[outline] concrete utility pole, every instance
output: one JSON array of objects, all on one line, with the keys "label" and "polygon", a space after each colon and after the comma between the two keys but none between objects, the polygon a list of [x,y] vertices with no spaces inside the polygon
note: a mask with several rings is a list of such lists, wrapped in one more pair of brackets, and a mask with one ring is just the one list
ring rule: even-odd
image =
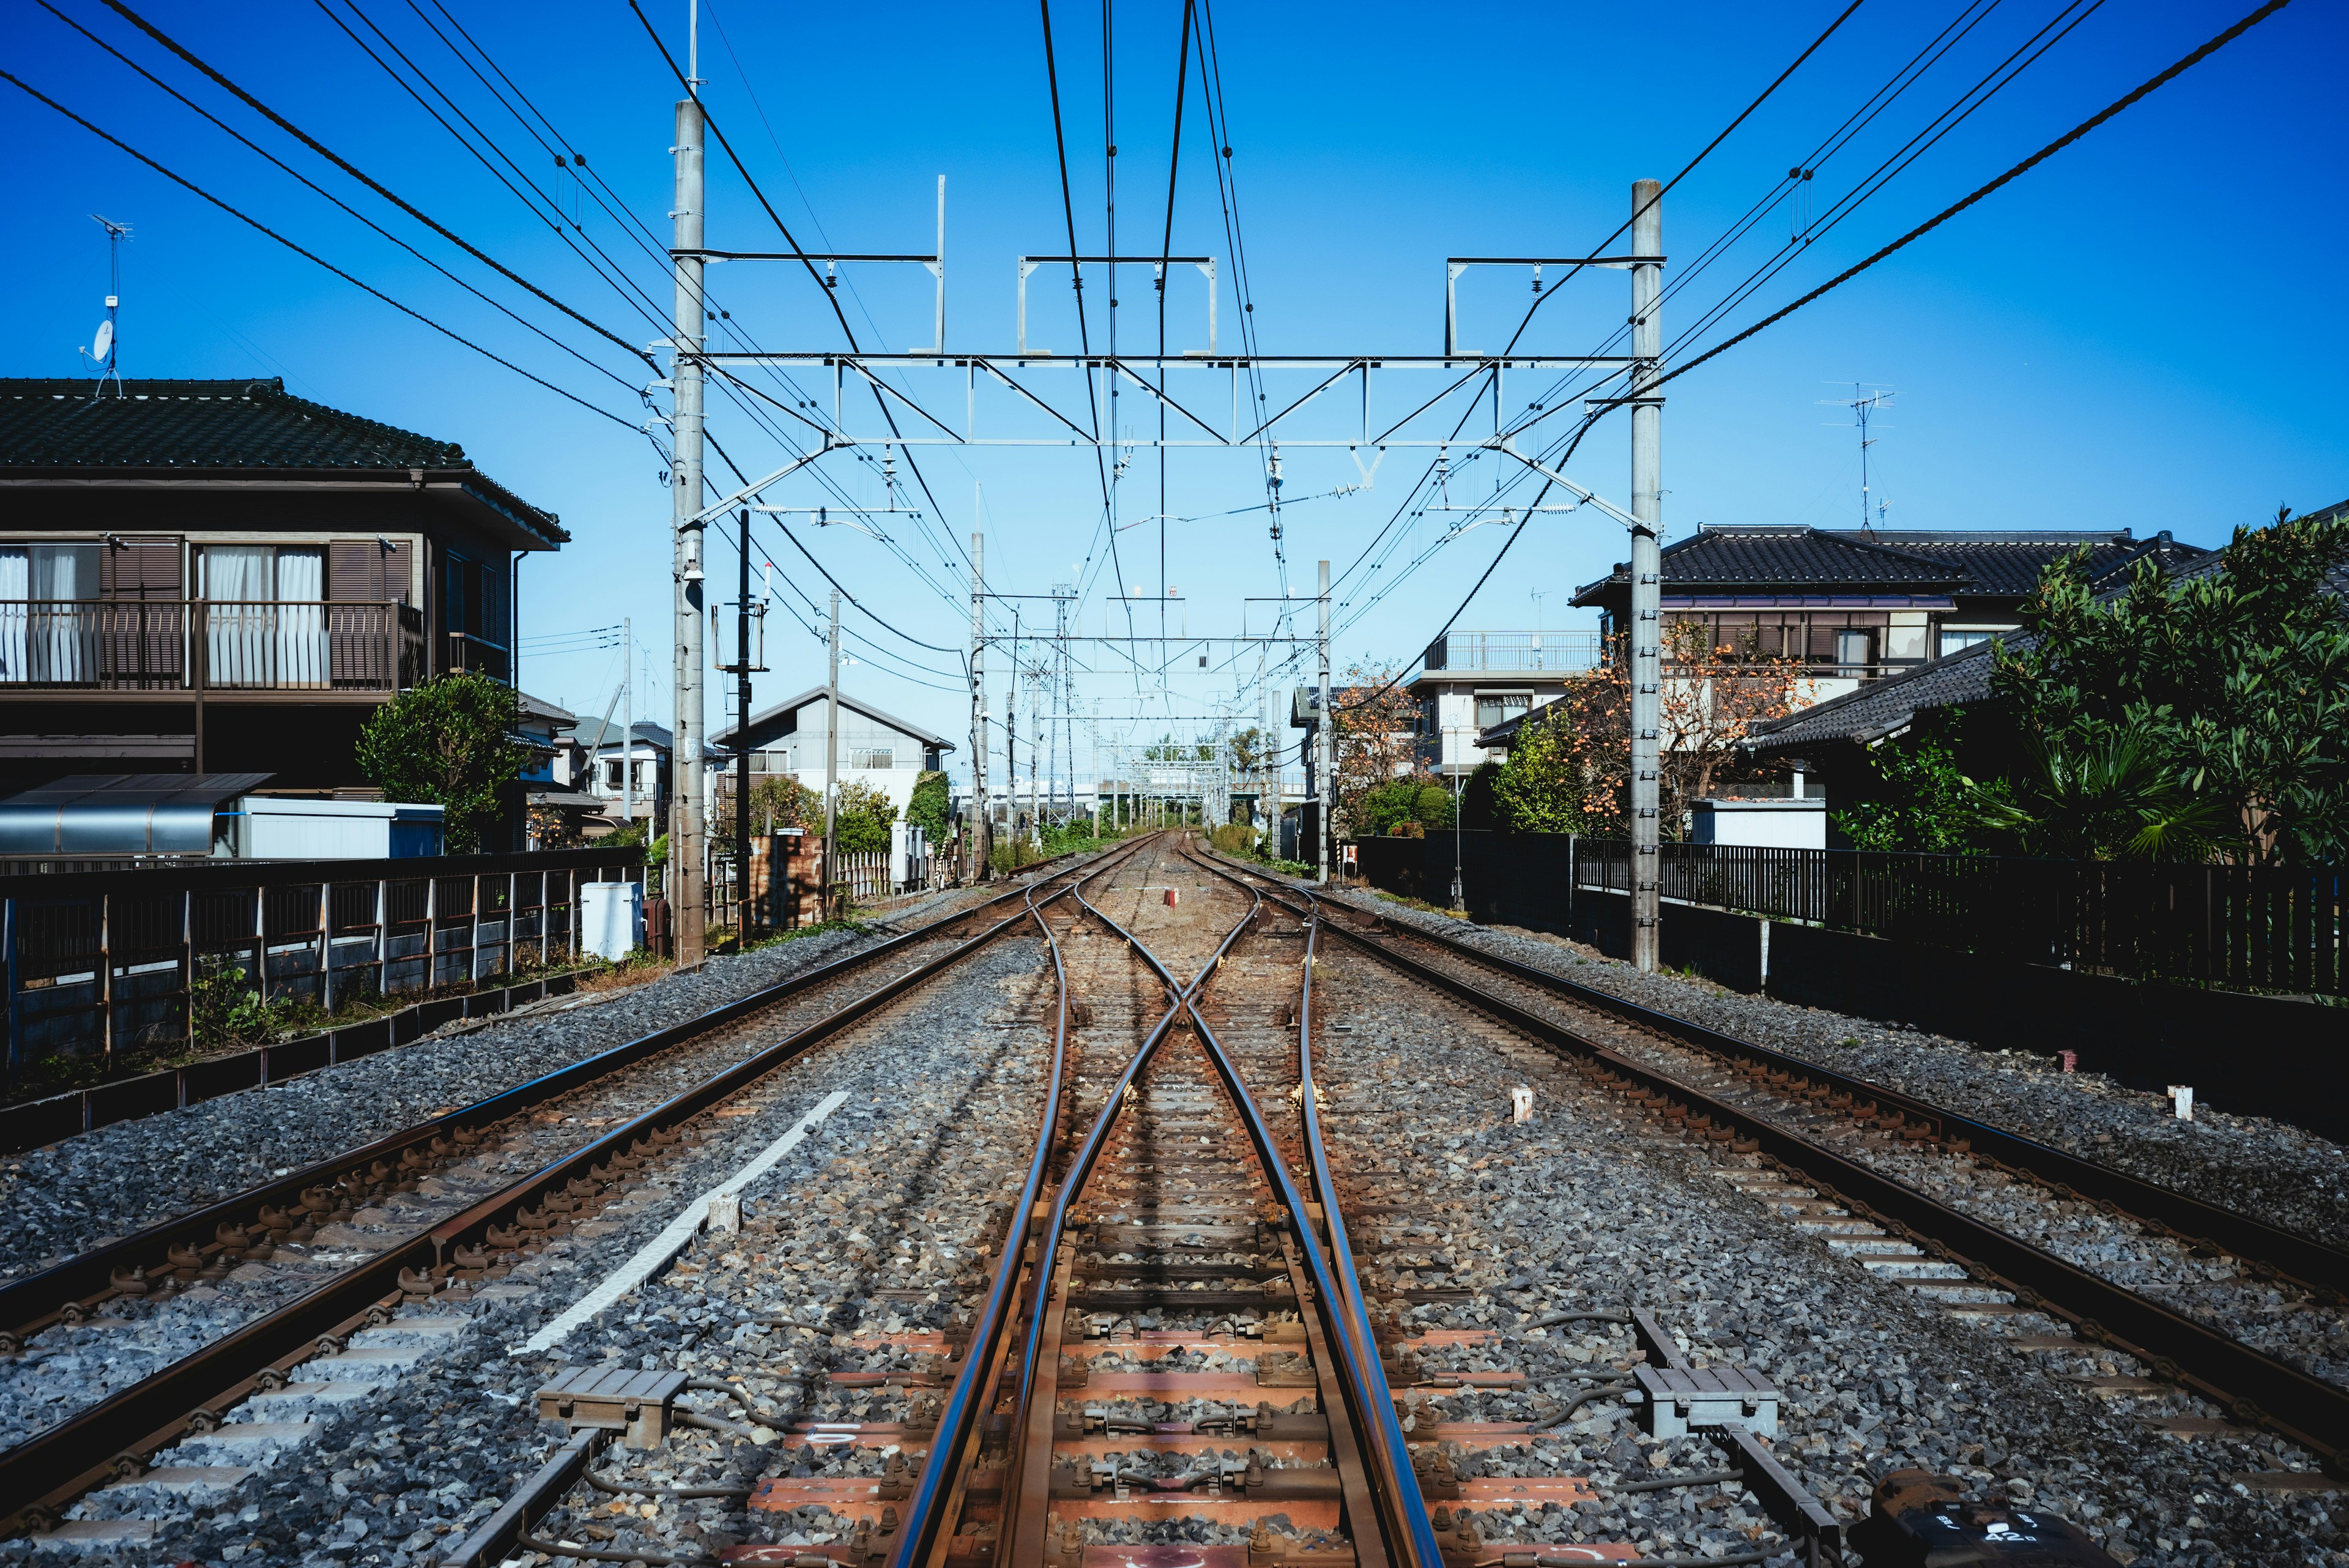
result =
[{"label": "concrete utility pole", "polygon": [[738,724],[735,733],[737,744],[734,852],[736,952],[743,951],[750,932],[750,753],[749,734],[751,714],[750,614],[750,512],[746,505],[740,514],[740,543],[736,657]]},{"label": "concrete utility pole", "polygon": [[[1633,369],[1630,380],[1632,435],[1631,622],[1627,630],[1630,686],[1633,961],[1638,971],[1653,973],[1659,967],[1660,865],[1661,585],[1661,399],[1653,390],[1661,371],[1660,262],[1645,259],[1632,266]],[[1633,182],[1633,254],[1643,259],[1662,255],[1660,182],[1642,180]]]},{"label": "concrete utility pole", "polygon": [[624,827],[633,827],[635,790],[633,761],[634,662],[632,618],[624,617],[624,636],[622,763],[622,790],[624,812]]},{"label": "concrete utility pole", "polygon": [[826,919],[835,917],[833,884],[836,871],[837,763],[840,638],[839,622],[840,592],[835,588],[830,596],[829,658],[826,699],[825,813],[821,884]]},{"label": "concrete utility pole", "polygon": [[970,674],[972,696],[971,752],[973,780],[971,816],[966,836],[966,853],[969,860],[969,881],[976,883],[989,879],[991,850],[986,773],[988,742],[984,682],[984,624],[983,534],[974,532],[971,541],[972,582],[972,616]]},{"label": "concrete utility pole", "polygon": [[703,524],[698,517],[704,504],[702,367],[704,203],[703,120],[698,100],[689,97],[677,103],[674,203],[675,289],[672,367],[674,436],[673,517],[675,569],[676,719],[672,767],[674,826],[669,859],[669,903],[678,964],[688,969],[702,962],[705,955],[702,768],[703,735]]},{"label": "concrete utility pole", "polygon": [[1330,875],[1330,852],[1333,831],[1334,782],[1333,771],[1334,745],[1330,639],[1330,562],[1322,559],[1318,569],[1318,638],[1319,717],[1316,730],[1317,794],[1319,810],[1316,838],[1316,882],[1327,884]]}]

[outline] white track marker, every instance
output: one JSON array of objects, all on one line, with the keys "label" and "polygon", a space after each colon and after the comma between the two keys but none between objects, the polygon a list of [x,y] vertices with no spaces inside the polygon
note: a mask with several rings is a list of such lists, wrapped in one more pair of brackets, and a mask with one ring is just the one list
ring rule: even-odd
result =
[{"label": "white track marker", "polygon": [[828,1096],[793,1127],[724,1183],[697,1197],[656,1237],[595,1289],[530,1337],[516,1353],[542,1352],[551,1348],[574,1329],[623,1297],[680,1252],[704,1227],[714,1199],[733,1198],[798,1145],[818,1124],[849,1100],[848,1093],[837,1091]]}]

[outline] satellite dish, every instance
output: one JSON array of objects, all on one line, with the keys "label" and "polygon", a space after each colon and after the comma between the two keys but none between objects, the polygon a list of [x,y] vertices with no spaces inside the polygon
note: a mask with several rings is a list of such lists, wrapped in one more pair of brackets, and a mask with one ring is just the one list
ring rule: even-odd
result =
[{"label": "satellite dish", "polygon": [[114,325],[109,319],[100,323],[96,332],[91,355],[94,359],[104,360],[109,353],[114,336]]}]

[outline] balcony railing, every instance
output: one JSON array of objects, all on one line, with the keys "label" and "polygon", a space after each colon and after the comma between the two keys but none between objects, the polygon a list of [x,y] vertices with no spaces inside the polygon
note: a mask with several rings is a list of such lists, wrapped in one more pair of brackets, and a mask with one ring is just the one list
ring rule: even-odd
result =
[{"label": "balcony railing", "polygon": [[1579,673],[1597,669],[1601,662],[1601,637],[1597,631],[1519,632],[1455,631],[1430,645],[1423,659],[1428,671],[1505,671]]},{"label": "balcony railing", "polygon": [[0,691],[15,688],[107,691],[316,691],[388,693],[418,683],[425,675],[423,618],[419,609],[397,602],[258,602],[152,600],[0,600]]}]

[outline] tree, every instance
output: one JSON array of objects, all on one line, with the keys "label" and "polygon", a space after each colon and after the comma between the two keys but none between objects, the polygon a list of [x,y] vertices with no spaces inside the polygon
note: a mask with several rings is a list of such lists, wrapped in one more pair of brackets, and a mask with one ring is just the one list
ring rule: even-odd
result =
[{"label": "tree", "polygon": [[1449,828],[1453,824],[1453,801],[1450,792],[1429,777],[1403,777],[1390,780],[1363,791],[1353,802],[1350,826],[1358,836],[1390,836],[1399,826],[1411,825],[1423,830]]},{"label": "tree", "polygon": [[749,796],[750,818],[754,832],[764,833],[787,828],[820,831],[823,815],[821,794],[800,782],[794,774],[759,774]]},{"label": "tree", "polygon": [[1712,796],[1718,786],[1755,769],[1741,744],[1761,722],[1782,718],[1808,704],[1803,659],[1761,653],[1757,633],[1732,642],[1718,641],[1709,622],[1690,618],[1668,622],[1662,640],[1664,676],[1660,695],[1660,747],[1664,800],[1662,820],[1677,828],[1686,822],[1692,802]]},{"label": "tree", "polygon": [[1494,773],[1490,785],[1494,824],[1501,831],[1621,835],[1628,822],[1629,691],[1615,663],[1568,680],[1565,695],[1526,717],[1520,724],[1506,759]]},{"label": "tree", "polygon": [[444,675],[397,695],[374,711],[363,725],[355,754],[361,773],[391,801],[442,805],[447,845],[451,853],[473,853],[480,848],[484,833],[512,808],[529,752],[512,737],[520,716],[514,689],[477,671]]},{"label": "tree", "polygon": [[885,852],[891,848],[893,826],[898,813],[885,791],[858,779],[840,785],[834,813],[834,829],[838,849],[843,853]]},{"label": "tree", "polygon": [[1434,779],[1420,763],[1418,753],[1418,713],[1416,704],[1397,680],[1398,667],[1358,661],[1348,669],[1332,691],[1330,715],[1334,778],[1330,782],[1336,825],[1341,833],[1363,833],[1359,804],[1365,793],[1403,779],[1432,784]]},{"label": "tree", "polygon": [[937,771],[925,771],[917,778],[905,812],[906,823],[922,828],[928,843],[935,847],[942,846],[947,840],[950,794],[947,774]]},{"label": "tree", "polygon": [[1981,785],[1960,770],[1956,751],[1964,718],[1963,709],[1952,709],[1929,719],[1922,719],[1905,735],[1878,742],[1867,756],[1879,793],[1834,815],[1837,826],[1857,849],[1947,854],[1981,854],[1984,829],[2003,825],[2008,786],[2002,780]]},{"label": "tree", "polygon": [[[2349,560],[2349,518],[2295,519],[2282,512],[2268,528],[2237,528],[2221,568],[2177,583],[2154,561],[2139,562],[2124,594],[2102,603],[2091,593],[2083,553],[2049,566],[2023,616],[2026,636],[2004,640],[1993,655],[1992,691],[2013,706],[2020,732],[2041,740],[2047,758],[2040,805],[2052,809],[2092,788],[2108,794],[2151,770],[2219,805],[2218,847],[2242,862],[2334,866],[2349,856],[2349,625],[2326,579]],[[2144,823],[2093,812],[2117,836],[2092,844],[2095,854],[2135,854]]]}]

